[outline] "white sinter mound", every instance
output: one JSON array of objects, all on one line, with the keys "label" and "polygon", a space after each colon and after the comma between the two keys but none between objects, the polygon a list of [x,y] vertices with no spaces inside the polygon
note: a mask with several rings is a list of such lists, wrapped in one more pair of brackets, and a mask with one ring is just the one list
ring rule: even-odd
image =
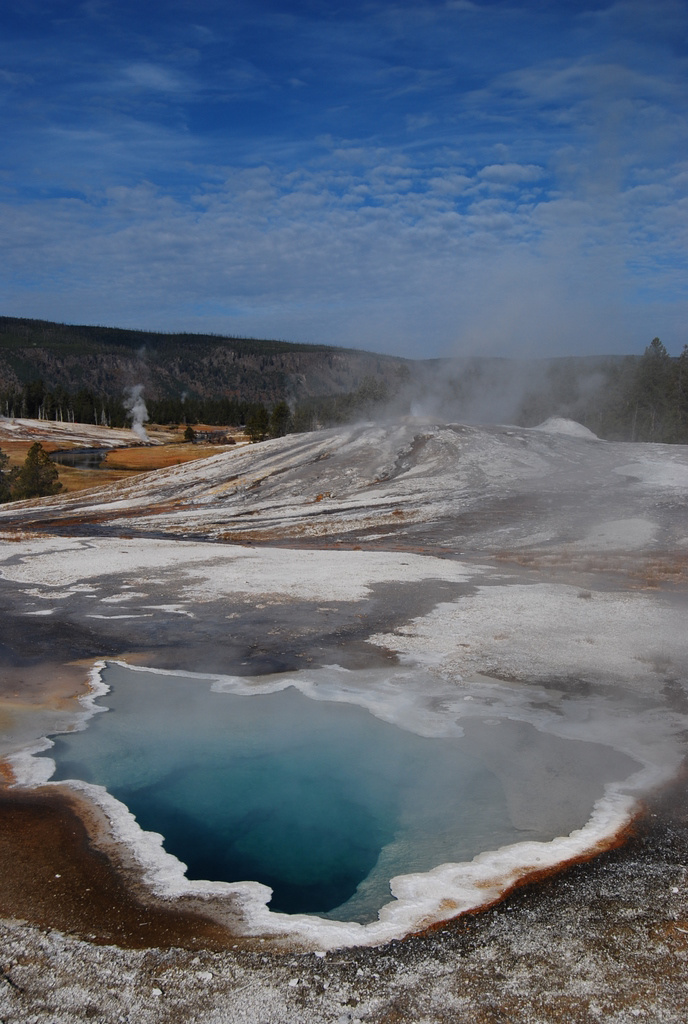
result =
[{"label": "white sinter mound", "polygon": [[583,425],[573,420],[560,417],[551,417],[534,428],[536,430],[548,433],[560,434],[598,440],[597,436],[593,432]]}]

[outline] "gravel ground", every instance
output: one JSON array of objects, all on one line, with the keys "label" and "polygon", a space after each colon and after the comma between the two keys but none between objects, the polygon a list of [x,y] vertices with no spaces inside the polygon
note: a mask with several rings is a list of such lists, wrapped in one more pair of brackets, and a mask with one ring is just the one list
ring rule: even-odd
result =
[{"label": "gravel ground", "polygon": [[195,1021],[258,1024],[343,1024],[350,1021],[485,1024],[519,1021],[528,1024],[590,1024],[601,1021],[622,1024],[643,1020],[657,1024],[685,1024],[688,1011],[688,822],[683,784],[670,788],[637,825],[637,835],[625,845],[540,884],[517,890],[502,903],[478,915],[469,915],[433,932],[374,948],[304,955],[156,948],[133,950],[84,942],[61,933],[14,922],[2,923],[0,1018],[8,1024],[132,1021],[142,1024]]}]

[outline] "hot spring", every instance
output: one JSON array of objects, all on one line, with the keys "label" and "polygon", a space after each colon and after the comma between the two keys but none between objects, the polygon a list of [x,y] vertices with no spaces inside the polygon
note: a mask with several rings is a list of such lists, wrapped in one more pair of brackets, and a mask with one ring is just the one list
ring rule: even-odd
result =
[{"label": "hot spring", "polygon": [[[77,780],[103,786],[135,815],[141,829],[162,834],[165,850],[186,865],[187,878],[231,882],[258,881],[273,889],[270,910],[365,923],[375,920],[381,907],[390,902],[390,878],[428,871],[442,864],[470,861],[476,854],[528,840],[548,841],[584,826],[606,782],[627,778],[639,765],[628,757],[599,744],[553,737],[524,722],[465,718],[446,735],[428,736],[386,721],[357,704],[306,696],[287,680],[272,692],[235,693],[212,688],[207,678],[130,669],[123,664],[108,664],[101,675],[108,688],[83,730],[55,736],[49,755],[57,764],[52,780]],[[532,764],[537,763],[544,774],[534,786]]]}]

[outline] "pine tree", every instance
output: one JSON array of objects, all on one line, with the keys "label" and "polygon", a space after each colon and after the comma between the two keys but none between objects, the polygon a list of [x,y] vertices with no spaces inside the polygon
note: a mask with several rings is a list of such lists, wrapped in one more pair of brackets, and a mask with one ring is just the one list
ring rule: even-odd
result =
[{"label": "pine tree", "polygon": [[633,409],[632,440],[647,441],[664,441],[673,440],[674,422],[671,394],[673,381],[671,360],[665,347],[658,337],[655,337],[642,356],[637,368],[632,397]]},{"label": "pine tree", "polygon": [[11,489],[11,497],[15,500],[25,499],[55,494],[62,488],[62,484],[58,482],[58,470],[45,451],[40,443],[35,442],[29,449],[23,466],[19,469],[14,478]]},{"label": "pine tree", "polygon": [[258,405],[253,410],[247,419],[246,426],[246,432],[254,443],[263,441],[267,435],[269,426],[269,415],[266,408],[262,405]]},{"label": "pine tree", "polygon": [[280,437],[285,436],[288,432],[291,421],[291,412],[288,404],[284,401],[279,401],[273,408],[270,417],[270,422],[269,431],[271,437]]}]

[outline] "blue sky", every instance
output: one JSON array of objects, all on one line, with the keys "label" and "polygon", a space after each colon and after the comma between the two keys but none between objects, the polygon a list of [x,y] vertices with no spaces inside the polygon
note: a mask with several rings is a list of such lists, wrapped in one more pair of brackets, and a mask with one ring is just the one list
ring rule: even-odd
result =
[{"label": "blue sky", "polygon": [[528,355],[641,351],[658,334],[675,355],[688,340],[688,4],[685,0],[548,2],[537,0],[322,1],[310,0],[121,0],[5,0],[0,15],[0,230],[0,313],[80,323],[214,332],[337,344],[421,357],[453,354]]}]

